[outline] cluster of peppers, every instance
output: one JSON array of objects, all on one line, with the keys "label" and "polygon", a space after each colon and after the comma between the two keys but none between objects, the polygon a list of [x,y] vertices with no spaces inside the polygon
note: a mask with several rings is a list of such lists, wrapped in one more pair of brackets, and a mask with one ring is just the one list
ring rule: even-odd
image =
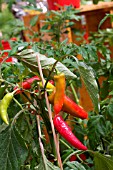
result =
[{"label": "cluster of peppers", "polygon": [[[55,86],[49,82],[48,82],[46,87],[47,89],[51,89],[53,90],[51,94],[48,97],[49,101],[53,106],[55,117],[53,118],[53,122],[56,129],[63,138],[67,141],[73,146],[78,149],[83,150],[87,150],[87,147],[82,144],[73,133],[69,126],[67,124],[63,119],[61,115],[59,114],[61,110],[62,111],[68,113],[74,116],[82,119],[86,119],[88,116],[87,112],[81,107],[79,106],[67,96],[65,94],[65,85],[66,87],[65,79],[65,75],[62,73],[58,74],[60,75],[55,75],[54,78]],[[40,79],[38,76],[32,76],[34,77],[25,80],[21,85],[22,88],[21,89],[17,86],[15,87],[13,92],[11,93],[7,93],[3,98],[0,103],[0,115],[3,121],[7,124],[9,124],[8,119],[7,113],[7,109],[10,103],[13,98],[14,92],[15,94],[19,94],[21,93],[26,89],[31,89],[32,83],[35,81],[40,81]],[[40,82],[40,86],[42,86],[42,83]]]},{"label": "cluster of peppers", "polygon": [[87,150],[87,147],[82,144],[73,133],[69,126],[68,125],[63,119],[61,115],[59,114],[61,110],[62,111],[63,111],[77,117],[82,119],[86,119],[88,116],[87,112],[83,110],[83,108],[79,106],[73,101],[68,97],[65,94],[65,85],[66,87],[65,79],[65,75],[62,73],[58,74],[60,75],[55,75],[54,78],[55,83],[55,87],[51,95],[48,97],[51,104],[53,104],[54,114],[55,112],[55,117],[53,118],[53,122],[56,129],[62,137],[74,147],[81,150]]}]

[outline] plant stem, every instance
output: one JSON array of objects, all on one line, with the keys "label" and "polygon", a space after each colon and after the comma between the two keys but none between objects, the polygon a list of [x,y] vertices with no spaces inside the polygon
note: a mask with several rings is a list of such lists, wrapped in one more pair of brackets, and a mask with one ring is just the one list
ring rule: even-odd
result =
[{"label": "plant stem", "polygon": [[32,99],[31,101],[31,99],[27,97],[27,96],[23,91],[23,95],[27,98],[26,99],[30,100],[29,101],[33,106],[38,113],[39,109],[40,109],[41,109],[41,113],[40,114],[43,120],[48,132],[51,144],[51,146],[53,146],[52,142],[51,139],[52,141],[51,127],[48,115],[46,114],[47,112],[43,106],[44,105],[43,100],[38,100],[36,98],[36,102],[37,101],[39,106],[41,107],[38,108],[35,102],[35,104],[34,104]]},{"label": "plant stem", "polygon": [[63,166],[66,162],[72,155],[77,154],[82,151],[78,150],[76,151],[75,151],[68,156],[66,158],[63,162]]},{"label": "plant stem", "polygon": [[43,143],[42,145],[41,138],[41,133],[40,122],[39,115],[36,115],[37,123],[39,135],[39,142],[41,151],[44,164],[46,170],[48,169],[47,166],[45,159],[44,150]]},{"label": "plant stem", "polygon": [[0,82],[5,82],[10,85],[15,86],[13,83],[8,82],[8,81],[1,78],[0,77]]},{"label": "plant stem", "polygon": [[22,105],[17,101],[19,100],[16,100],[13,96],[13,99],[18,106],[23,110],[23,109]]},{"label": "plant stem", "polygon": [[[56,148],[57,157],[58,163],[61,169],[62,170],[63,170],[62,162],[61,159],[59,151],[58,147],[59,148],[57,144],[57,140],[54,127],[52,117],[50,106],[49,101],[47,96],[47,92],[45,90],[45,95],[46,103],[48,110],[50,121],[52,129],[54,140]],[[36,57],[39,69],[40,76],[41,76],[43,88],[44,86],[44,79],[41,66],[39,56],[37,55]]]},{"label": "plant stem", "polygon": [[[25,110],[25,109],[20,110],[18,113],[17,113],[13,119],[12,123],[11,124],[12,127],[13,125],[15,122],[15,121],[20,115],[21,114],[26,111]],[[26,110],[27,110],[28,109],[26,109]]]},{"label": "plant stem", "polygon": [[64,142],[61,138],[60,141],[60,142],[66,146],[67,148],[73,150],[71,151],[75,151],[66,143],[65,144],[65,140]]},{"label": "plant stem", "polygon": [[[53,142],[52,141],[53,137],[51,131],[51,127],[49,119],[47,113],[46,115],[47,110],[46,112],[43,106],[43,100],[39,100],[38,104],[39,104],[41,111],[40,115],[42,118],[47,129],[47,130],[49,137],[51,145],[52,150],[53,148]],[[26,99],[30,100],[29,101],[33,106],[38,113],[39,108],[35,105],[37,104],[34,104],[32,100],[27,97],[27,96],[23,91],[23,95],[27,98]]]},{"label": "plant stem", "polygon": [[79,100],[77,96],[77,94],[73,85],[71,81],[70,86],[71,87],[75,100],[77,104],[79,104]]},{"label": "plant stem", "polygon": [[50,77],[54,70],[57,63],[58,63],[58,59],[54,64],[51,70],[52,71],[50,71],[45,84],[44,87],[44,91],[46,88],[46,86],[48,82]]}]

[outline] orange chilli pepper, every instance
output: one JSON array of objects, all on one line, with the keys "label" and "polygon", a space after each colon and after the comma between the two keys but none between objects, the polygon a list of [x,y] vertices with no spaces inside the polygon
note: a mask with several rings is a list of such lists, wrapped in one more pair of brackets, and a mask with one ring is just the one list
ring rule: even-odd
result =
[{"label": "orange chilli pepper", "polygon": [[64,102],[65,90],[65,77],[64,73],[60,73],[62,74],[56,75],[54,76],[55,86],[56,86],[56,90],[54,98],[54,106],[53,106],[55,114],[58,114],[61,110]]}]

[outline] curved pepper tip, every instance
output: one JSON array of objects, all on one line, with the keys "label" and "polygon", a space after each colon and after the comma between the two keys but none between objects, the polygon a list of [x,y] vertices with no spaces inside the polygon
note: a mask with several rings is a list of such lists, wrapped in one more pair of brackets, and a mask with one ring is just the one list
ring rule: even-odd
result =
[{"label": "curved pepper tip", "polygon": [[85,146],[81,149],[85,151],[89,149]]},{"label": "curved pepper tip", "polygon": [[9,124],[9,123],[6,119],[6,121],[4,121],[8,126]]},{"label": "curved pepper tip", "polygon": [[8,118],[7,120],[7,115],[1,115],[0,114],[1,118],[5,124],[9,125]]}]

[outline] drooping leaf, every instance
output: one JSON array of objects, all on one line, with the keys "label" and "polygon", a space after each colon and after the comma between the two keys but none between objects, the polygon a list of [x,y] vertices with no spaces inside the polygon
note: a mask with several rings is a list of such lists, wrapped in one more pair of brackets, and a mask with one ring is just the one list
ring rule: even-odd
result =
[{"label": "drooping leaf", "polygon": [[84,62],[79,62],[77,59],[76,62],[77,60],[78,70],[81,76],[82,80],[83,80],[87,90],[88,90],[88,92],[91,98],[94,105],[95,111],[98,112],[99,112],[100,108],[99,99],[98,89],[98,85],[95,78],[94,73],[91,67],[87,66]]},{"label": "drooping leaf", "polygon": [[[29,66],[30,69],[34,71],[35,68],[36,72],[38,70],[37,61],[37,55],[40,59],[41,65],[43,69],[48,69],[54,65],[56,61],[54,58],[48,58],[44,55],[41,54],[37,52],[35,52],[31,49],[27,50],[25,50],[17,54],[17,58],[18,58],[24,63],[28,66]],[[76,75],[71,72],[67,67],[60,62],[57,62],[56,67],[54,67],[60,71],[58,72],[65,72],[63,73],[67,76],[65,77],[72,78],[76,78]]]},{"label": "drooping leaf", "polygon": [[94,153],[94,158],[95,170],[113,170],[113,161],[109,158],[97,152]]},{"label": "drooping leaf", "polygon": [[19,133],[15,126],[12,127],[8,126],[5,130],[0,133],[0,169],[3,170],[19,170],[21,166],[24,162],[27,156],[27,148],[24,142],[24,140]]}]

